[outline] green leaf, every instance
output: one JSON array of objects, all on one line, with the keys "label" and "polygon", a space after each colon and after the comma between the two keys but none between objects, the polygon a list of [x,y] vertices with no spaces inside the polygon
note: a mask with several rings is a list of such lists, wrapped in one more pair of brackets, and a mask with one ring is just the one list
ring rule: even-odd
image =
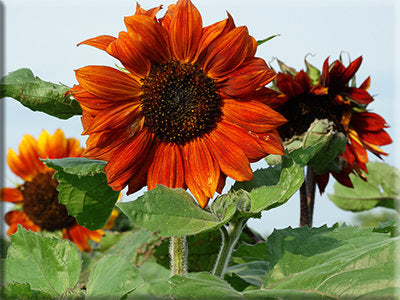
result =
[{"label": "green leaf", "polygon": [[280,299],[301,300],[318,299],[320,300],[337,299],[336,297],[331,297],[317,291],[307,290],[291,290],[293,289],[277,290],[278,289],[270,290],[261,289],[259,290],[253,290],[244,292],[243,295],[245,299],[249,299],[276,300]]},{"label": "green leaf", "polygon": [[138,270],[140,275],[143,279],[144,283],[128,295],[128,299],[171,299],[166,296],[170,288],[168,281],[171,272],[167,269],[154,262],[146,261]]},{"label": "green leaf", "polygon": [[283,157],[283,163],[266,169],[261,169],[254,172],[254,178],[252,181],[244,182],[236,182],[232,189],[235,190],[241,189],[250,192],[251,204],[250,213],[257,214],[264,210],[268,210],[286,203],[291,197],[300,187],[304,180],[303,169],[298,165],[293,162],[293,160]]},{"label": "green leaf", "polygon": [[34,299],[32,300],[53,299],[53,297],[47,293],[40,291],[36,291],[31,289],[29,284],[27,283],[5,283],[1,288],[1,299],[5,299],[6,300],[10,299],[29,300]]},{"label": "green leaf", "polygon": [[199,273],[189,273],[186,277],[176,276],[172,277],[170,280],[172,287],[168,294],[178,299],[219,299],[223,298],[228,299],[242,299],[240,293],[236,291],[225,281],[217,277],[205,272]]},{"label": "green leaf", "polygon": [[306,67],[306,72],[311,80],[311,85],[313,86],[318,84],[320,76],[321,73],[319,69],[318,69],[307,61],[307,55],[304,60]]},{"label": "green leaf", "polygon": [[232,261],[236,264],[243,264],[248,262],[259,261],[266,261],[268,256],[267,246],[265,242],[261,242],[254,245],[252,245],[245,243],[241,243],[237,248],[232,254]]},{"label": "green leaf", "polygon": [[26,68],[22,68],[10,73],[1,79],[0,90],[0,98],[9,97],[13,98],[18,101],[23,105],[34,111],[40,111],[61,119],[67,119],[75,115],[81,115],[82,111],[79,103],[70,96],[64,94],[70,89],[67,85],[53,83],[44,81],[33,75],[32,71]]},{"label": "green leaf", "polygon": [[123,213],[127,215],[134,224],[146,228],[147,230],[159,232],[161,236],[180,236],[196,234],[202,232],[214,230],[220,227],[229,221],[232,217],[235,211],[234,207],[229,208],[222,217],[218,217],[202,209],[188,193],[181,189],[170,189],[159,184],[155,189],[145,192],[143,196],[134,201],[123,203],[118,203],[117,205]]},{"label": "green leaf", "polygon": [[344,299],[351,299],[372,293],[381,293],[382,297],[393,297],[392,290],[399,287],[399,275],[395,273],[399,259],[397,248],[399,244],[399,238],[392,238],[387,234],[376,233],[370,228],[361,229],[354,227],[329,228],[325,227],[311,228],[305,227],[293,229],[276,230],[268,239],[268,248],[271,267],[263,284],[263,288],[269,290],[308,290],[330,297]]},{"label": "green leaf", "polygon": [[75,245],[68,241],[45,237],[27,230],[18,225],[18,232],[11,236],[11,244],[5,262],[5,282],[10,283],[15,282],[25,284],[29,284],[31,289],[39,291],[55,296],[59,296],[74,288],[78,281],[81,267],[81,259],[80,254]]},{"label": "green leaf", "polygon": [[335,203],[339,207],[344,210],[357,211],[369,210],[375,207],[380,206],[394,209],[398,206],[400,199],[400,172],[396,168],[380,162],[372,162],[367,163],[368,175],[366,173],[367,181],[363,181],[360,177],[350,174],[350,178],[355,188],[349,188],[336,182],[334,185],[334,193],[328,195],[329,199]]},{"label": "green leaf", "polygon": [[59,183],[57,189],[59,192],[58,198],[60,203],[66,205],[69,215],[74,216],[79,224],[91,230],[102,229],[107,222],[120,193],[115,191],[108,186],[106,176],[103,170],[106,162],[79,157],[77,158],[49,159],[43,161],[47,166],[56,170],[54,177]]},{"label": "green leaf", "polygon": [[87,297],[99,298],[104,297],[108,299],[119,299],[135,289],[144,282],[137,270],[125,257],[108,255],[102,258],[96,265],[90,274],[87,286]]},{"label": "green leaf", "polygon": [[261,287],[266,274],[269,268],[269,263],[265,261],[253,261],[248,263],[238,264],[230,267],[226,269],[226,275],[231,275],[235,274],[245,281],[257,287]]},{"label": "green leaf", "polygon": [[280,34],[278,34],[270,36],[265,39],[259,40],[257,42],[257,46],[259,46],[274,38],[278,36],[280,36]]}]

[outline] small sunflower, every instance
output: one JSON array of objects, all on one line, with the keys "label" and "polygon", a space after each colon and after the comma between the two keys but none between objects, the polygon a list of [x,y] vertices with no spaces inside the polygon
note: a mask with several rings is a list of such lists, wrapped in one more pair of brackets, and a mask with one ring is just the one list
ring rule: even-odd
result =
[{"label": "small sunflower", "polygon": [[103,35],[79,43],[90,45],[105,51],[120,61],[126,69],[120,70],[104,66],[89,66],[76,70],[76,77],[79,83],[69,91],[80,102],[83,111],[82,122],[85,134],[89,135],[85,157],[108,161],[105,170],[109,185],[118,191],[128,186],[128,195],[146,186],[151,189],[160,184],[173,188],[189,188],[203,209],[216,192],[221,192],[227,176],[239,181],[246,181],[254,178],[249,162],[255,162],[269,154],[285,154],[276,128],[286,122],[285,118],[264,104],[272,91],[264,86],[275,78],[275,74],[261,58],[254,57],[257,46],[255,39],[249,35],[246,26],[236,27],[231,16],[210,26],[203,27],[201,15],[195,6],[188,0],[179,0],[176,5],[170,5],[162,19],[156,17],[162,6],[145,11],[138,4],[135,15],[124,18],[127,30],[119,33],[118,38]]},{"label": "small sunflower", "polygon": [[[19,146],[19,154],[10,149],[7,155],[7,162],[11,170],[18,176],[24,180],[23,184],[19,185],[15,188],[2,188],[0,191],[0,197],[2,201],[15,203],[16,207],[12,210],[6,213],[5,220],[9,226],[8,235],[14,234],[17,230],[17,225],[20,224],[25,228],[35,232],[42,230],[53,231],[62,230],[64,238],[67,238],[74,242],[81,251],[91,251],[89,240],[100,242],[101,238],[104,234],[104,230],[99,230],[91,231],[83,226],[78,225],[74,217],[68,215],[66,207],[58,202],[58,192],[56,188],[58,184],[56,180],[52,178],[55,171],[42,163],[39,158],[43,159],[48,158],[52,159],[70,157],[81,157],[83,153],[84,149],[79,146],[79,140],[72,138],[65,138],[63,131],[57,129],[52,136],[44,130],[37,140],[30,135],[25,135],[22,140]],[[111,228],[116,217],[114,212],[105,228]]]},{"label": "small sunflower", "polygon": [[323,192],[328,182],[330,173],[342,184],[351,187],[353,186],[348,174],[354,173],[365,180],[367,171],[366,164],[368,160],[367,149],[379,157],[386,154],[379,146],[390,144],[392,140],[385,130],[388,126],[385,120],[380,115],[367,111],[367,105],[375,99],[367,92],[371,81],[369,77],[358,87],[350,86],[350,82],[361,65],[362,59],[361,56],[345,67],[341,61],[337,60],[329,66],[329,58],[325,60],[322,73],[317,83],[313,85],[311,80],[305,71],[301,71],[294,75],[279,73],[276,79],[276,85],[282,94],[270,101],[269,105],[281,113],[288,119],[288,123],[278,129],[283,139],[289,139],[295,135],[300,135],[306,132],[312,122],[316,119],[327,119],[333,122],[337,131],[344,133],[348,140],[344,152],[340,157],[343,163],[339,172],[332,171],[315,177],[321,192]]}]

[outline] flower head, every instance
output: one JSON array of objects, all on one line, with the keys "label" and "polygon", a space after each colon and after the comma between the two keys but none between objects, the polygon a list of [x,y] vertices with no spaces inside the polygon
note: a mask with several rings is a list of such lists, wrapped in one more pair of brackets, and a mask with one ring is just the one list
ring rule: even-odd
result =
[{"label": "flower head", "polygon": [[[67,238],[74,242],[81,251],[90,251],[89,239],[95,241],[99,242],[105,231],[99,230],[91,231],[77,224],[75,218],[68,215],[66,207],[58,202],[58,192],[56,188],[58,184],[56,180],[52,178],[55,171],[42,163],[39,158],[43,159],[48,158],[52,159],[70,157],[81,157],[84,149],[79,146],[79,140],[72,138],[65,138],[64,133],[59,129],[51,136],[45,129],[36,141],[31,135],[25,135],[22,140],[19,146],[19,154],[10,149],[7,155],[7,162],[11,170],[18,176],[24,180],[23,184],[19,185],[15,188],[2,188],[0,191],[0,200],[8,202],[15,203],[17,207],[5,214],[5,221],[9,226],[8,235],[16,233],[18,223],[25,228],[35,232],[42,230],[53,231],[62,229],[64,238]],[[115,215],[110,221],[111,228]]]},{"label": "flower head", "polygon": [[122,71],[104,66],[89,66],[76,70],[76,76],[79,84],[69,91],[80,102],[83,111],[82,122],[85,134],[89,135],[85,156],[109,161],[105,169],[109,185],[116,191],[128,186],[128,193],[132,193],[147,185],[150,190],[158,184],[173,188],[189,188],[203,209],[216,192],[221,192],[227,175],[238,181],[252,180],[253,174],[249,164],[271,154],[284,154],[277,128],[287,121],[264,103],[272,91],[264,86],[275,78],[275,74],[262,59],[254,57],[257,45],[255,39],[249,35],[246,26],[236,27],[230,15],[223,21],[204,27],[199,11],[189,0],[179,0],[176,5],[171,5],[162,18],[155,17],[161,7],[145,10],[138,6],[135,15],[125,18],[126,31],[119,32],[118,38],[103,35],[81,42],[105,51],[120,61],[124,67]]},{"label": "flower head", "polygon": [[[390,144],[392,140],[385,130],[388,126],[382,117],[367,110],[367,105],[375,99],[368,93],[370,78],[366,79],[360,87],[350,86],[350,82],[361,65],[362,57],[358,57],[346,67],[338,60],[329,66],[329,58],[325,60],[322,73],[317,83],[313,85],[307,73],[303,71],[298,72],[295,76],[281,73],[277,74],[276,85],[282,94],[275,98],[269,103],[272,107],[280,112],[288,119],[288,123],[278,129],[283,139],[289,139],[293,136],[303,134],[315,119],[327,119],[333,122],[337,131],[344,133],[347,138],[347,144],[344,152],[340,157],[342,163],[340,171],[334,170],[330,172],[341,184],[351,187],[353,186],[349,177],[349,173],[355,173],[364,179],[367,172],[366,164],[368,160],[367,150],[378,156],[387,155],[379,146]],[[329,173],[317,176],[317,182],[322,193],[329,179]]]}]

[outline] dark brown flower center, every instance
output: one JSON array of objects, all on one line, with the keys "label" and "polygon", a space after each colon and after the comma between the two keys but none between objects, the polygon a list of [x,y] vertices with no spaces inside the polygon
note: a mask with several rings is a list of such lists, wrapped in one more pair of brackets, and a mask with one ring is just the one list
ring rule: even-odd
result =
[{"label": "dark brown flower center", "polygon": [[345,109],[345,107],[340,105],[334,105],[328,95],[320,96],[309,94],[304,94],[292,98],[278,108],[277,109],[288,121],[287,123],[280,127],[278,129],[282,139],[285,140],[292,138],[294,136],[299,136],[306,132],[311,124],[317,119],[327,119],[335,124],[336,128],[339,132],[344,132],[344,128],[341,124],[341,119]]},{"label": "dark brown flower center", "polygon": [[221,98],[216,89],[214,80],[206,76],[199,66],[187,63],[181,63],[174,60],[166,63],[153,65],[149,74],[142,82],[142,89],[143,93],[141,97],[142,108],[142,112],[145,118],[145,125],[154,133],[156,137],[164,141],[179,144],[183,144],[195,138],[200,137],[214,129],[221,115],[221,107],[222,103]]},{"label": "dark brown flower center", "polygon": [[37,225],[46,230],[51,231],[59,230],[63,228],[71,226],[75,223],[75,218],[68,215],[66,207],[63,205],[58,203],[58,192],[56,188],[58,184],[56,180],[52,178],[52,172],[48,172],[46,173],[41,173],[35,176],[33,180],[24,184],[22,191],[24,198],[23,210],[30,219]]}]

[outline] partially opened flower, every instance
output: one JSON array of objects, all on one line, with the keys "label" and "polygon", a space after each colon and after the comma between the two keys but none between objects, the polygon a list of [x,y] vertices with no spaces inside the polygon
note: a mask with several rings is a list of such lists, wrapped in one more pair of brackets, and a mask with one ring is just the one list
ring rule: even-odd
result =
[{"label": "partially opened flower", "polygon": [[[360,57],[349,64],[347,68],[337,59],[330,67],[328,59],[325,60],[322,73],[317,84],[312,85],[310,78],[305,71],[298,72],[294,77],[288,74],[278,73],[276,81],[277,87],[283,93],[268,103],[288,119],[288,123],[278,129],[283,139],[289,139],[295,135],[300,135],[304,133],[315,119],[327,119],[333,122],[336,130],[346,135],[348,141],[344,152],[341,156],[342,163],[340,172],[331,171],[330,173],[342,184],[351,187],[353,186],[349,177],[349,173],[355,173],[364,179],[367,172],[366,164],[368,160],[367,149],[378,156],[387,155],[379,146],[390,144],[392,140],[385,130],[388,126],[382,117],[367,110],[367,105],[375,99],[368,93],[370,78],[366,79],[359,88],[350,86],[350,82],[361,65],[362,57]],[[329,172],[316,177],[317,182],[322,193],[329,181]]]},{"label": "partially opened flower", "polygon": [[105,169],[109,185],[117,191],[129,186],[128,193],[132,193],[147,185],[150,190],[159,184],[174,188],[189,188],[201,206],[205,207],[216,191],[220,192],[225,184],[226,175],[240,181],[250,180],[254,177],[249,163],[257,161],[270,153],[284,154],[277,128],[287,120],[263,103],[272,92],[264,86],[276,76],[262,59],[254,57],[257,45],[255,39],[249,35],[246,27],[236,27],[230,15],[224,20],[203,28],[201,16],[195,6],[188,0],[179,0],[176,5],[171,5],[162,19],[155,17],[161,7],[145,10],[137,6],[136,14],[125,18],[126,32],[120,32],[118,37],[100,36],[81,42],[105,51],[119,60],[126,69],[121,71],[107,66],[89,66],[77,70],[76,75],[79,85],[69,90],[80,103],[83,111],[82,122],[85,134],[89,135],[85,157],[109,161]]},{"label": "partially opened flower", "polygon": [[[18,154],[11,149],[7,153],[7,162],[11,170],[25,182],[19,185],[15,188],[1,188],[0,193],[1,201],[15,203],[17,207],[5,214],[5,221],[9,226],[8,235],[14,234],[17,230],[17,225],[20,224],[25,228],[35,232],[42,230],[53,231],[62,230],[64,238],[67,238],[74,242],[81,251],[90,251],[89,239],[98,242],[104,234],[104,230],[98,230],[92,231],[77,224],[75,218],[68,215],[66,207],[58,202],[58,192],[56,188],[58,184],[56,180],[52,178],[55,171],[42,163],[39,158],[43,159],[48,158],[52,159],[70,157],[81,157],[84,149],[79,146],[79,140],[72,138],[65,138],[64,133],[60,130],[55,131],[53,135],[44,130],[37,140],[30,135],[25,135],[20,143]],[[116,216],[115,213],[110,220],[108,225],[110,229]]]}]

